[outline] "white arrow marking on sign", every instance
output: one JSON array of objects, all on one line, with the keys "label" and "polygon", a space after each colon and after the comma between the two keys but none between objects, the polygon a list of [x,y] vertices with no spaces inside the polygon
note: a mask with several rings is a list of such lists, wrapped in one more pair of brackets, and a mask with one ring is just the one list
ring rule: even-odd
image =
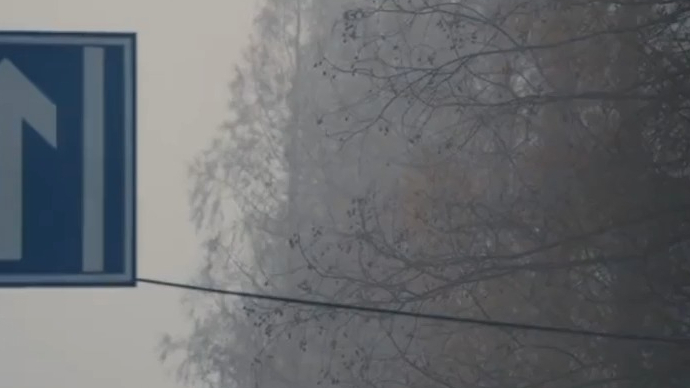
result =
[{"label": "white arrow marking on sign", "polygon": [[22,181],[22,168],[23,164],[22,143],[22,128],[24,119],[53,147],[57,148],[56,107],[9,59],[2,59],[0,63],[0,260],[21,260],[23,240],[22,231]]}]

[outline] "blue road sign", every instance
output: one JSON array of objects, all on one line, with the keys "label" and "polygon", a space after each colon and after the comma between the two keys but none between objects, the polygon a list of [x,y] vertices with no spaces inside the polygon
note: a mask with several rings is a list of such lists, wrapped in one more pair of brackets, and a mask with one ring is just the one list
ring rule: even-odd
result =
[{"label": "blue road sign", "polygon": [[135,70],[136,34],[20,32],[0,32],[0,286],[130,286],[135,284]]}]

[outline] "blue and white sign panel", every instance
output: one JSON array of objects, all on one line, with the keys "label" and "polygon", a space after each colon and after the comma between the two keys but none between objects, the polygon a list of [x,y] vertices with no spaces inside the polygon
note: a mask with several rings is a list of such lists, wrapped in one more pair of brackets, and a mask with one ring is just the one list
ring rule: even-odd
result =
[{"label": "blue and white sign panel", "polygon": [[135,91],[136,36],[132,34],[18,32],[0,32],[0,286],[130,286],[135,284]]}]

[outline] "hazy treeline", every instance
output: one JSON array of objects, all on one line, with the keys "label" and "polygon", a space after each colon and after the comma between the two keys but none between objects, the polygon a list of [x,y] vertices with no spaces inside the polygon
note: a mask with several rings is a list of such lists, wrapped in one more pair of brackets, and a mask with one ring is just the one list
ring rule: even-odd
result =
[{"label": "hazy treeline", "polygon": [[[254,40],[230,85],[229,118],[212,143],[191,168],[193,220],[206,240],[204,265],[197,280],[206,285],[390,308],[618,332],[690,337],[690,2],[655,0],[374,0],[360,1],[268,0],[256,18]],[[198,294],[186,304],[196,325],[188,337],[162,341],[162,356],[178,353],[180,377],[191,385],[201,383],[211,387],[518,387],[523,388],[608,387],[689,387],[690,347],[515,331],[255,302]]]}]

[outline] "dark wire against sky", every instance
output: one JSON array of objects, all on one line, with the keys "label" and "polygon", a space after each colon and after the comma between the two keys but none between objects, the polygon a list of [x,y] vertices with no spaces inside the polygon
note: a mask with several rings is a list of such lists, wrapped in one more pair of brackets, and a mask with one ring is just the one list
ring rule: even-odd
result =
[{"label": "dark wire against sky", "polygon": [[637,334],[597,331],[573,328],[492,320],[453,316],[441,314],[425,313],[363,306],[331,302],[320,301],[274,295],[220,289],[147,278],[137,278],[138,282],[167,287],[232,296],[249,299],[264,300],[288,304],[302,305],[327,309],[354,311],[384,315],[400,316],[421,319],[450,322],[460,324],[469,324],[513,330],[530,331],[568,335],[605,338],[607,339],[646,342],[653,342],[679,346],[690,346],[690,338],[645,335]]}]

